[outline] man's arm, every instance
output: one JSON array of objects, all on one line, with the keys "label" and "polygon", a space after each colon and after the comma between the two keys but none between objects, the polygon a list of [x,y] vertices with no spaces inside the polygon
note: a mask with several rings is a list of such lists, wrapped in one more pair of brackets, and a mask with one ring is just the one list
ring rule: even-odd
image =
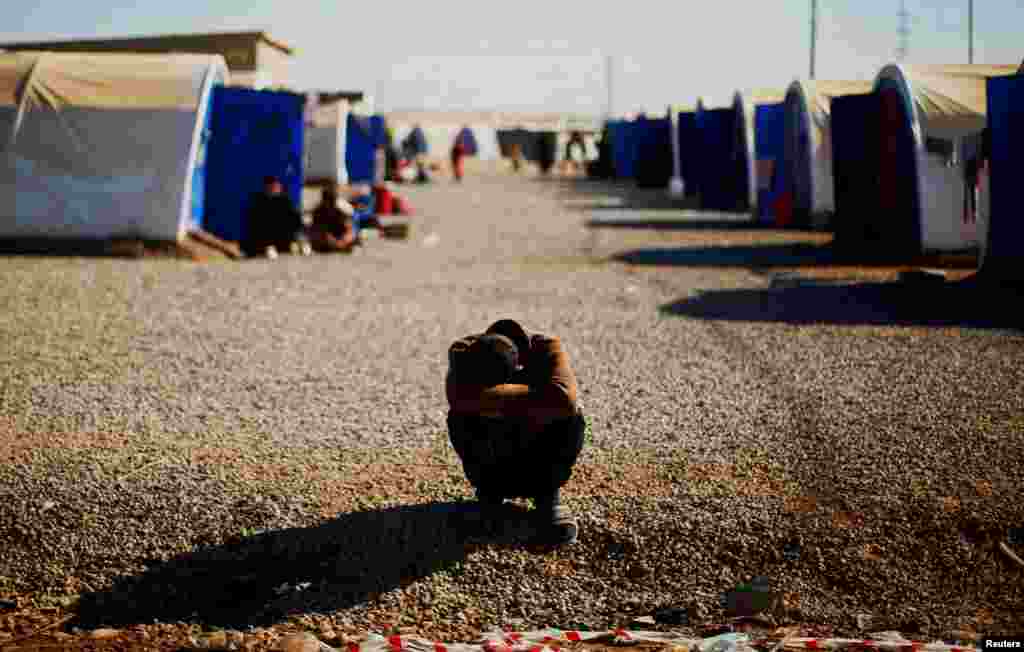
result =
[{"label": "man's arm", "polygon": [[[576,412],[576,379],[567,355],[557,337],[533,336],[531,344],[531,349],[526,358],[527,384],[506,384],[490,387],[458,382],[455,362],[451,365],[446,382],[446,392],[452,411],[510,417],[525,417],[542,422],[573,416]],[[455,343],[449,357],[457,359],[462,351],[468,349],[469,343]]]}]

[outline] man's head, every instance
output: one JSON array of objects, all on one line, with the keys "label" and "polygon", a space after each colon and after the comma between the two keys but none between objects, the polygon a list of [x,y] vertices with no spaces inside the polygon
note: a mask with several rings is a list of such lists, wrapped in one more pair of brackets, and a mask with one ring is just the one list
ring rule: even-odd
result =
[{"label": "man's head", "polygon": [[280,180],[274,176],[266,176],[264,179],[264,190],[267,195],[275,196],[283,193],[283,186]]},{"label": "man's head", "polygon": [[512,341],[520,354],[521,362],[527,355],[530,349],[530,341],[529,336],[523,327],[517,321],[510,319],[502,319],[493,323],[484,333],[491,334],[503,335]]},{"label": "man's head", "polygon": [[472,343],[468,351],[470,363],[468,371],[472,382],[490,387],[510,382],[518,367],[518,350],[515,344],[510,338],[497,334],[485,334]]}]

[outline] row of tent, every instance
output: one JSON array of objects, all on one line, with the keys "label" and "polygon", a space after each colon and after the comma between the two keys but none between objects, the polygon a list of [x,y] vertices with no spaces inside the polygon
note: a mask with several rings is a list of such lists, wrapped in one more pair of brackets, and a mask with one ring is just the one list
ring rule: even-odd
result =
[{"label": "row of tent", "polygon": [[990,248],[996,220],[1017,219],[1014,200],[1000,199],[1014,190],[1008,174],[1024,156],[1019,124],[1024,120],[1024,97],[1014,94],[1024,78],[1024,67],[983,65],[913,66],[888,65],[872,81],[794,81],[788,88],[737,92],[729,104],[716,104],[701,99],[692,111],[671,111],[667,117],[609,121],[604,128],[615,177],[635,180],[639,186],[664,187],[673,176],[684,181],[687,192],[706,210],[750,212],[755,221],[831,230],[849,240],[868,240],[892,252],[953,251]]},{"label": "row of tent", "polygon": [[[278,176],[295,205],[301,205],[303,187],[307,182],[372,183],[382,178],[385,150],[394,137],[381,115],[357,115],[342,103],[308,107],[306,95],[233,87],[224,59],[218,55],[184,54],[103,54],[0,51],[0,240],[132,238],[161,241],[181,240],[191,229],[202,229],[226,240],[244,240],[246,206],[250,196],[262,188],[265,176]],[[477,154],[490,155],[486,138],[473,141]]]}]

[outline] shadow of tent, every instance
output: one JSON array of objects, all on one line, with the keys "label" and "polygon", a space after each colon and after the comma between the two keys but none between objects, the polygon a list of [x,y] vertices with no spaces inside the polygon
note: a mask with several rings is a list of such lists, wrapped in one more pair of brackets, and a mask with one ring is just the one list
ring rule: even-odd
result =
[{"label": "shadow of tent", "polygon": [[952,283],[932,282],[857,283],[843,284],[795,284],[766,288],[705,291],[696,296],[661,306],[661,314],[712,320],[783,323],[797,325],[823,324],[838,325],[958,327],[1024,330],[1024,320],[1019,309],[1022,296],[1017,290],[986,290],[968,282]]},{"label": "shadow of tent", "polygon": [[[669,195],[667,188],[639,188],[632,180],[615,182],[604,180],[595,180],[582,177],[550,177],[535,179],[539,183],[544,183],[554,190],[560,200],[577,202],[568,207],[575,211],[587,211],[597,209],[606,209],[627,210],[632,209],[669,211],[698,208],[698,203],[694,197],[676,198]],[[592,197],[595,201],[587,203],[578,203]],[[609,201],[616,202],[614,207],[609,207]]]},{"label": "shadow of tent", "polygon": [[[343,514],[318,526],[265,532],[224,544],[195,550],[157,564],[138,576],[123,577],[109,590],[82,596],[72,627],[120,627],[149,622],[193,622],[209,627],[234,628],[266,626],[285,619],[288,614],[336,611],[374,600],[380,594],[458,565],[467,555],[466,524],[475,512],[474,503],[431,503]],[[525,516],[516,521],[513,514],[513,529],[504,543],[513,544],[523,536]]]},{"label": "shadow of tent", "polygon": [[[613,256],[613,260],[633,265],[649,265],[695,267],[735,267],[758,268],[808,266],[824,265],[834,262],[834,254],[829,247],[809,244],[794,244],[708,247],[648,248],[622,252]],[[711,226],[699,228],[719,228]]]},{"label": "shadow of tent", "polygon": [[[584,222],[587,229],[633,229],[678,231],[695,230],[749,231],[751,232],[776,230],[772,226],[761,223],[753,223],[747,218],[733,218],[733,214],[703,212],[670,218],[641,213],[630,217],[625,210],[618,208],[603,207],[586,209],[591,214],[611,213],[614,218],[595,217]],[[799,232],[791,231],[787,234],[794,234]],[[688,209],[677,209],[683,211]]]}]

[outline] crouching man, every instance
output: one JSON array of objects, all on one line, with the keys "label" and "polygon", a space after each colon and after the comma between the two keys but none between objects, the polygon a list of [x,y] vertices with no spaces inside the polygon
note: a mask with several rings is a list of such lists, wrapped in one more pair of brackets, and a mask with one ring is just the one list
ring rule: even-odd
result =
[{"label": "crouching man", "polygon": [[449,406],[448,425],[450,439],[479,501],[484,531],[492,533],[500,526],[505,498],[532,498],[537,531],[541,542],[557,545],[573,543],[578,537],[578,523],[560,501],[560,490],[568,481],[583,445],[585,422],[577,403],[576,378],[559,338],[528,333],[516,321],[505,319],[492,324],[484,334],[465,336],[450,346],[446,391]]}]

